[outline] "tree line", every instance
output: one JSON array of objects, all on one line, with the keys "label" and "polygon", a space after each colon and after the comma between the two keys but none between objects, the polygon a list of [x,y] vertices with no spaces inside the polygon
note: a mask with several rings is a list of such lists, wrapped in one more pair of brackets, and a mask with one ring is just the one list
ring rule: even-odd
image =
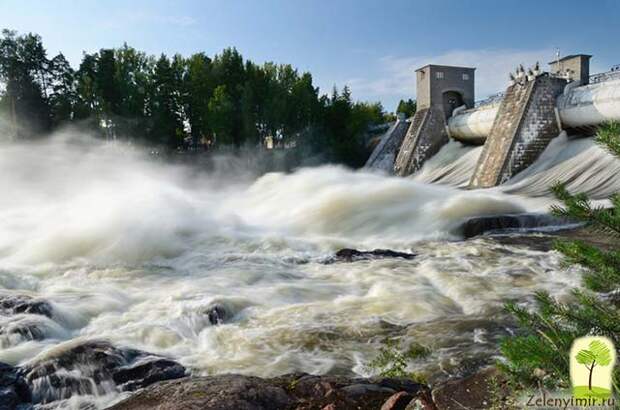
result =
[{"label": "tree line", "polygon": [[101,138],[133,141],[167,150],[195,150],[199,147],[210,149],[248,145],[261,146],[269,136],[276,146],[300,145],[325,155],[327,160],[356,167],[363,164],[368,154],[367,130],[392,119],[391,114],[386,114],[381,103],[352,102],[350,89],[346,86],[340,91],[335,88],[330,95],[321,95],[309,72],[300,72],[288,64],[265,63],[260,65],[245,59],[235,48],[228,48],[211,58],[202,52],[187,56],[152,56],[127,45],[112,49],[102,49],[94,53],[84,53],[79,67],[74,70],[62,53],[48,59],[41,37],[35,34],[18,35],[15,31],[3,30],[0,39],[0,115],[9,125],[7,132],[20,139],[40,138],[67,124],[82,126]]}]

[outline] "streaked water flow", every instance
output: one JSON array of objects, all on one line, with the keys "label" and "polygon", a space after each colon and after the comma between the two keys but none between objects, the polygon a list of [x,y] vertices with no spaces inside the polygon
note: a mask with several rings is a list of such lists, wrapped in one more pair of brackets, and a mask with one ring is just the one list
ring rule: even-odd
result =
[{"label": "streaked water flow", "polygon": [[[0,316],[0,330],[26,320],[36,322],[44,337],[35,338],[0,331],[0,361],[16,364],[29,363],[64,341],[96,338],[173,357],[197,374],[235,372],[267,376],[296,371],[370,374],[365,365],[386,337],[397,336],[429,345],[432,357],[415,365],[435,378],[463,371],[473,364],[491,360],[498,337],[506,333],[501,306],[508,298],[526,301],[535,290],[544,289],[560,297],[579,282],[577,272],[566,270],[557,254],[500,244],[488,238],[460,242],[452,232],[463,220],[476,216],[546,210],[551,200],[544,196],[550,182],[565,176],[573,187],[601,196],[618,189],[618,180],[606,174],[619,166],[588,141],[558,141],[553,150],[569,150],[571,154],[548,153],[537,166],[500,189],[477,191],[460,190],[480,150],[450,143],[416,177],[405,179],[327,166],[261,176],[234,178],[235,170],[204,172],[188,167],[164,164],[133,147],[97,143],[80,138],[58,138],[38,145],[0,145],[0,243],[0,294],[35,296],[51,302],[55,313],[51,319],[34,315]],[[362,249],[386,248],[417,253],[414,260],[391,259],[325,264],[325,259],[344,246]],[[215,305],[222,306],[228,318],[220,325],[211,325],[206,312]]]}]

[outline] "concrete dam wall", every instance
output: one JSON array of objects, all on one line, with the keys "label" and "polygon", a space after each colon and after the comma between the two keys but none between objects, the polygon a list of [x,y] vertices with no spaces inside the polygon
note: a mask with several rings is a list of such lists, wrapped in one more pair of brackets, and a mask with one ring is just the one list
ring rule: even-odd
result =
[{"label": "concrete dam wall", "polygon": [[[401,176],[414,174],[451,139],[468,144],[484,145],[469,184],[470,188],[485,188],[502,184],[532,164],[556,136],[564,130],[571,134],[594,135],[598,125],[610,120],[620,120],[620,66],[606,73],[589,76],[589,55],[579,54],[550,62],[551,72],[543,72],[537,64],[527,72],[521,65],[515,74],[511,74],[511,84],[504,93],[495,96],[481,104],[474,104],[474,68],[430,65],[417,69],[417,84],[418,112],[398,131],[386,136],[367,164],[371,168],[376,168],[377,158],[383,158],[380,168]],[[390,141],[389,155],[384,155],[388,141]]]},{"label": "concrete dam wall", "polygon": [[[611,81],[570,88],[559,96],[556,104],[562,127],[566,129],[574,129],[578,130],[583,127],[595,126],[609,120],[620,120],[620,79]],[[448,122],[450,137],[463,142],[482,145],[490,134],[493,123],[499,108],[499,102],[460,112],[450,118]]]},{"label": "concrete dam wall", "polygon": [[532,80],[512,85],[507,89],[506,94],[499,107],[497,114],[469,185],[474,188],[480,188],[496,186],[504,182],[531,164],[544,150],[552,139],[561,132],[555,116],[555,100],[563,91],[566,81],[544,74]]},{"label": "concrete dam wall", "polygon": [[406,119],[398,119],[394,125],[386,132],[379,143],[370,156],[365,165],[366,168],[371,168],[380,170],[389,173],[393,173],[395,161],[404,137],[410,125],[410,121]]}]

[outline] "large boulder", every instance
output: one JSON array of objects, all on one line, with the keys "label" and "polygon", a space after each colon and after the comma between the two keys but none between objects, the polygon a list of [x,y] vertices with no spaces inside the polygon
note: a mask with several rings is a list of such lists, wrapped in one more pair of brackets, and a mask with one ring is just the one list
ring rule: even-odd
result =
[{"label": "large boulder", "polygon": [[341,410],[373,410],[380,409],[388,399],[398,392],[405,392],[407,398],[431,395],[427,387],[408,380],[383,378],[365,379],[331,376],[318,376],[302,374],[293,374],[270,379],[239,375],[224,375],[205,377],[188,378],[154,384],[113,406],[109,410],[137,410],[157,408],[161,410],[193,409],[216,410],[281,410],[285,409],[308,410],[336,409]]},{"label": "large boulder", "polygon": [[8,316],[9,315],[20,314],[24,313],[29,314],[43,315],[51,318],[53,310],[51,304],[44,300],[38,299],[23,295],[6,295],[0,294],[0,314]]},{"label": "large boulder", "polygon": [[0,362],[0,409],[5,410],[12,410],[18,408],[18,406],[23,407],[31,402],[31,397],[30,390],[25,380],[18,369],[9,365]]},{"label": "large boulder", "polygon": [[23,367],[24,377],[32,388],[33,402],[38,403],[48,403],[66,399],[75,395],[98,395],[121,391],[133,391],[159,381],[184,377],[186,372],[184,367],[171,360],[134,349],[118,348],[105,341],[70,341],[57,346],[37,357]]}]

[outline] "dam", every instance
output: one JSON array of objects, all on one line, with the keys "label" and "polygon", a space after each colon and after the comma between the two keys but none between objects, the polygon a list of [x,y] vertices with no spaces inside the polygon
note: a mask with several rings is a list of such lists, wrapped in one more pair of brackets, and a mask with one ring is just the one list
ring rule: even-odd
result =
[{"label": "dam", "polygon": [[475,146],[483,146],[473,173],[467,185],[472,188],[486,188],[500,185],[532,164],[555,137],[564,131],[570,138],[594,136],[597,126],[607,121],[620,120],[620,66],[614,66],[607,72],[590,75],[590,55],[578,54],[559,58],[549,63],[549,71],[543,71],[538,64],[527,70],[521,65],[514,74],[510,72],[510,83],[506,90],[477,103],[474,98],[475,68],[435,65],[427,65],[416,70],[416,81],[418,109],[411,119],[399,118],[383,137],[366,164],[367,168],[379,169],[400,176],[407,176],[415,173],[445,145],[452,140]]}]

